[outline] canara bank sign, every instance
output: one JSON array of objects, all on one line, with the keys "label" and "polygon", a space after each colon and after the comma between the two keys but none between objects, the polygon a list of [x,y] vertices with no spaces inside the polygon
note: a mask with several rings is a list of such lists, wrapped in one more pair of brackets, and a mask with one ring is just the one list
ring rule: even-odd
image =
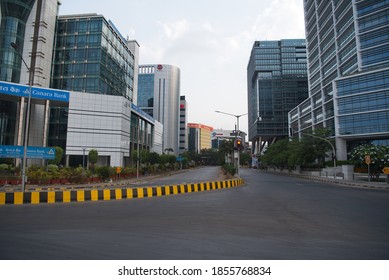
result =
[{"label": "canara bank sign", "polygon": [[[70,91],[65,91],[53,89],[34,87],[32,87],[31,98],[43,99],[56,101],[69,102]],[[5,94],[23,97],[28,97],[29,93],[29,86],[23,85],[4,82],[0,82],[0,93]]]}]

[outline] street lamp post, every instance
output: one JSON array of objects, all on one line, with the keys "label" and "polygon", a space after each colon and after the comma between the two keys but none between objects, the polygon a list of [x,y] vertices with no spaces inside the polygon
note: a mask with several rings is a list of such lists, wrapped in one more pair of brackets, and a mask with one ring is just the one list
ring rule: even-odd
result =
[{"label": "street lamp post", "polygon": [[19,48],[17,44],[13,42],[11,42],[11,46],[17,53],[20,57],[27,69],[29,73],[29,89],[27,105],[26,119],[24,135],[24,149],[23,154],[22,175],[22,192],[25,192],[25,188],[27,179],[26,174],[27,149],[28,145],[28,139],[30,116],[31,92],[32,94],[32,76],[33,78],[32,71],[23,58],[23,57],[19,51]]},{"label": "street lamp post", "polygon": [[[240,134],[239,125],[239,118],[248,114],[248,113],[237,115],[236,115],[229,113],[224,112],[217,110],[214,112],[218,113],[232,116],[237,118],[237,124],[236,131],[237,129],[237,134]],[[240,163],[240,151],[238,150],[237,167],[237,173],[239,179],[240,177],[240,173],[239,169]],[[237,137],[238,136],[235,136],[235,140]]]}]

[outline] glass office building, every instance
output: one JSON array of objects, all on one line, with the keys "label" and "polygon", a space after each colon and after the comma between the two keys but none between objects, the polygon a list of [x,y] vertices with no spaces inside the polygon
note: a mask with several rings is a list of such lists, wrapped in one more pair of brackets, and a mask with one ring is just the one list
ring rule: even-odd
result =
[{"label": "glass office building", "polygon": [[[56,0],[42,0],[38,1],[32,0],[18,1],[0,0],[0,81],[26,85],[45,87],[49,86],[52,61],[52,50],[55,26],[58,10],[60,3]],[[28,98],[0,93],[0,145],[23,145],[24,139],[27,102]],[[30,124],[28,134],[28,145],[41,146],[46,146],[47,120],[49,115],[47,109],[51,101],[44,101],[32,98],[30,109]],[[11,43],[16,43],[17,51],[11,47]],[[23,59],[27,65],[23,64]]]},{"label": "glass office building", "polygon": [[337,154],[338,159],[347,159],[347,153],[351,151],[353,147],[362,143],[372,143],[389,145],[389,8],[389,1],[371,0],[360,1],[342,0],[330,0],[324,1],[304,0],[306,30],[308,49],[309,86],[309,98],[291,111],[289,115],[290,126],[295,131],[313,130],[319,127],[326,127],[332,130],[336,142]]},{"label": "glass office building", "polygon": [[248,102],[249,140],[253,142],[253,153],[260,154],[265,144],[269,144],[288,136],[288,112],[308,97],[307,67],[306,44],[304,39],[286,39],[277,41],[256,41],[253,46],[247,70]]},{"label": "glass office building", "polygon": [[60,16],[57,23],[54,64],[52,83],[53,88],[75,91],[109,95],[122,96],[132,101],[134,93],[134,56],[128,47],[127,42],[117,30],[111,21],[107,21],[103,16],[95,14],[86,14],[84,15]]}]

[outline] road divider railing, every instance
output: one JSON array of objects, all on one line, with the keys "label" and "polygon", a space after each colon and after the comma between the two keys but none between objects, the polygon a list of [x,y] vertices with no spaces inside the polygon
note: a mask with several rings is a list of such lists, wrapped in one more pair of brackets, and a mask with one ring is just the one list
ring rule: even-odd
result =
[{"label": "road divider railing", "polygon": [[236,187],[244,185],[244,180],[240,178],[236,179],[185,184],[163,186],[141,187],[115,188],[80,190],[68,190],[42,191],[20,192],[0,192],[0,205],[11,204],[17,205],[24,204],[60,203],[81,202],[90,201],[115,200],[139,198],[146,198],[182,194],[195,192],[199,192]]}]

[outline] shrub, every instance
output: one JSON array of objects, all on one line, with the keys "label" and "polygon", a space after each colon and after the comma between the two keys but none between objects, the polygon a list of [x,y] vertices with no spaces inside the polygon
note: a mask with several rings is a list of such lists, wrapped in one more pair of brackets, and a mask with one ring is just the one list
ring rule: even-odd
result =
[{"label": "shrub", "polygon": [[224,172],[231,174],[233,176],[234,176],[236,172],[236,168],[231,164],[225,164],[221,167],[226,171]]},{"label": "shrub", "polygon": [[111,177],[111,176],[115,174],[115,173],[112,167],[108,166],[102,166],[97,168],[97,172],[101,179],[106,180]]}]

